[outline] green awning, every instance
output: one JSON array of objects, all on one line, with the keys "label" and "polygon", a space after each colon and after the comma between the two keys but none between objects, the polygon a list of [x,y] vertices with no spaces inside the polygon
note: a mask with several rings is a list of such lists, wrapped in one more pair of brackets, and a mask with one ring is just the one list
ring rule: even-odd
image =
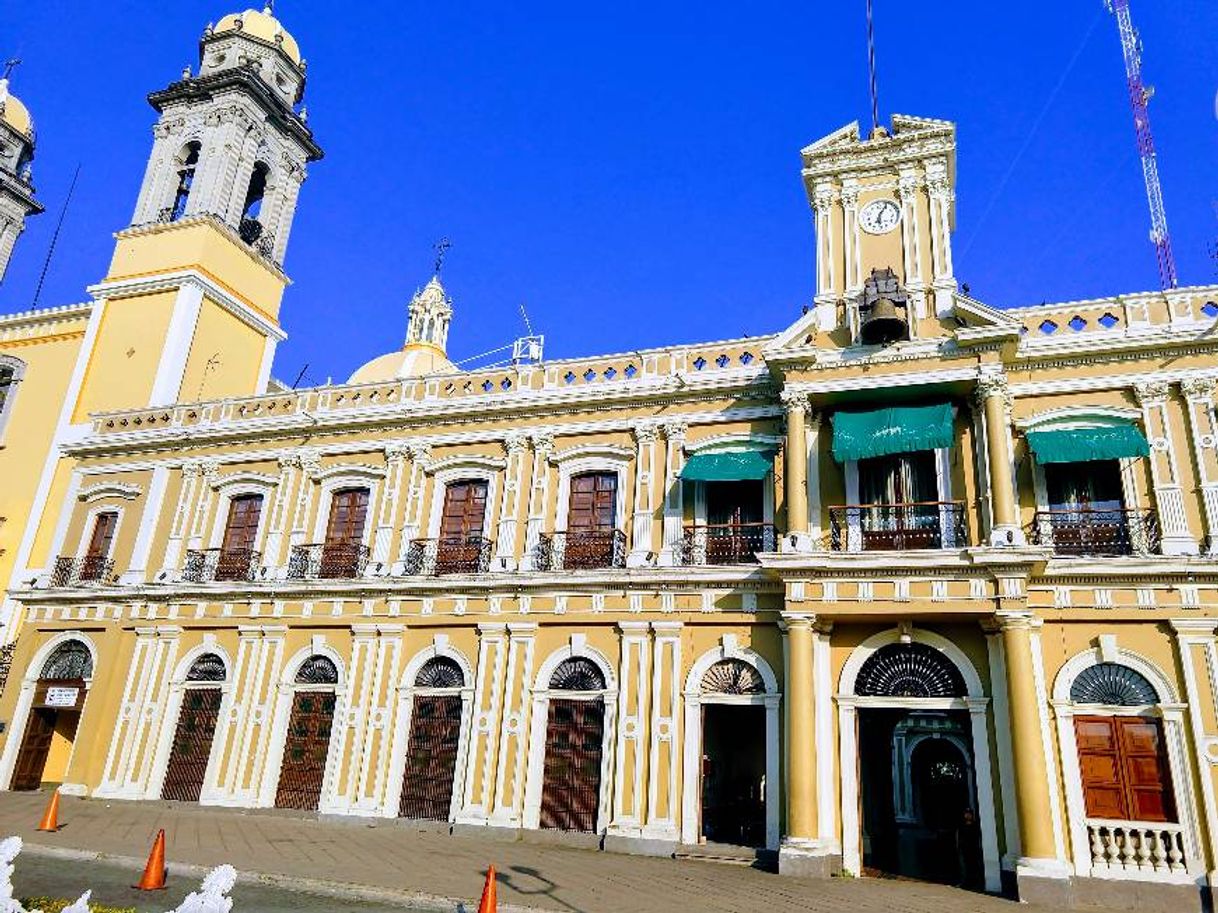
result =
[{"label": "green awning", "polygon": [[949,403],[916,407],[893,407],[867,412],[837,412],[833,418],[833,456],[839,463],[898,453],[950,447],[954,445],[953,422],[953,409]]},{"label": "green awning", "polygon": [[696,453],[689,458],[681,473],[681,478],[688,481],[734,481],[763,479],[773,469],[773,451],[763,450],[741,450],[704,453]]},{"label": "green awning", "polygon": [[1139,428],[1129,422],[1115,425],[1061,430],[1029,431],[1026,436],[1029,445],[1037,461],[1041,463],[1066,463],[1148,456],[1150,451],[1147,439]]}]

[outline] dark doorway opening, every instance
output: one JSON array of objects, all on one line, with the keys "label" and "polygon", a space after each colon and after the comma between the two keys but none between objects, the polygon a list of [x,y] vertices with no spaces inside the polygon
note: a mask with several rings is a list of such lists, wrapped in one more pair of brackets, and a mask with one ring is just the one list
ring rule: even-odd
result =
[{"label": "dark doorway opening", "polygon": [[766,767],[766,707],[759,705],[708,704],[703,706],[703,739],[701,764],[702,794],[701,836],[705,841],[755,848],[765,847],[766,835],[765,783]]},{"label": "dark doorway opening", "polygon": [[43,679],[38,683],[18,754],[11,783],[12,790],[37,790],[46,786],[58,785],[64,781],[87,691],[85,681],[78,679]]},{"label": "dark doorway opening", "polygon": [[332,691],[297,692],[294,696],[276,798],[275,807],[305,810],[318,810],[331,734],[336,697]]},{"label": "dark doorway opening", "polygon": [[982,889],[984,877],[968,714],[964,711],[914,711],[902,709],[868,708],[858,712],[862,843],[864,874],[885,877],[905,877]]},{"label": "dark doorway opening", "polygon": [[189,688],[184,693],[162,791],[162,799],[198,803],[208,766],[222,698],[222,690],[218,688]]},{"label": "dark doorway opening", "polygon": [[400,817],[447,821],[451,812],[462,715],[462,700],[460,695],[426,695],[415,697],[409,735],[403,788],[398,813]]}]

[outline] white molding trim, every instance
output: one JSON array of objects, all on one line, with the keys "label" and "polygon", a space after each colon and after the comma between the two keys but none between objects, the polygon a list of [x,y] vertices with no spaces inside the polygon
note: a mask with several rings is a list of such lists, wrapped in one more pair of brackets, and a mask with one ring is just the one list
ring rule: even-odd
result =
[{"label": "white molding trim", "polygon": [[1105,427],[1130,423],[1141,424],[1143,417],[1142,410],[1134,408],[1080,405],[1048,409],[1024,418],[1016,419],[1013,424],[1023,431],[1057,429],[1066,430],[1082,428]]},{"label": "white molding trim", "polygon": [[617,477],[615,497],[615,511],[612,526],[613,530],[623,528],[627,521],[625,505],[629,459],[634,456],[631,450],[628,458],[614,458],[602,456],[585,456],[575,459],[567,459],[559,463],[559,475],[557,489],[557,499],[553,531],[563,531],[567,529],[570,500],[570,490],[571,480],[574,476],[595,472],[615,473]]},{"label": "white molding trim", "polygon": [[466,455],[456,455],[425,463],[424,468],[428,474],[434,474],[446,473],[456,470],[479,470],[489,473],[495,473],[502,472],[507,466],[507,459],[471,454]]},{"label": "white molding trim", "polygon": [[567,463],[577,460],[586,460],[598,459],[604,463],[627,463],[635,458],[635,449],[617,445],[590,443],[570,447],[563,450],[552,453],[549,458],[550,463],[562,466]]},{"label": "white molding trim", "polygon": [[383,479],[387,473],[385,467],[368,464],[347,464],[341,463],[319,469],[311,474],[314,481],[321,482],[326,482],[336,479],[343,479],[347,481],[362,481]]},{"label": "white molding trim", "polygon": [[280,477],[275,475],[239,470],[232,473],[215,477],[210,486],[213,490],[219,492],[227,488],[239,486],[251,489],[257,489],[263,493],[267,493],[278,484]]},{"label": "white molding trim", "polygon": [[689,454],[704,452],[730,452],[766,448],[777,450],[785,441],[784,436],[749,432],[733,432],[714,435],[694,441],[685,441],[684,450]]},{"label": "white molding trim", "polygon": [[432,491],[425,538],[438,540],[448,486],[456,482],[467,480],[481,480],[487,483],[487,492],[483,518],[483,537],[490,539],[495,526],[498,482],[500,477],[500,470],[488,468],[475,464],[455,463],[434,474]]},{"label": "white molding trim", "polygon": [[119,498],[127,500],[132,500],[143,494],[143,489],[138,485],[116,482],[104,482],[78,490],[76,500],[84,503],[104,498]]}]

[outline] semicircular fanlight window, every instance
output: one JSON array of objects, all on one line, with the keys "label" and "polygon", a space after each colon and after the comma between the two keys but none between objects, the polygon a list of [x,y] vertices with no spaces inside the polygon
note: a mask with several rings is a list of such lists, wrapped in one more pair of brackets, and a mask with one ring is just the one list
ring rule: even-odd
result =
[{"label": "semicircular fanlight window", "polygon": [[703,692],[734,695],[760,694],[765,692],[765,684],[758,670],[753,666],[739,659],[725,659],[714,663],[703,676],[701,684]]},{"label": "semicircular fanlight window", "polygon": [[223,682],[226,677],[226,667],[221,657],[213,653],[204,653],[195,660],[188,671],[186,677],[187,681],[202,682]]},{"label": "semicircular fanlight window", "polygon": [[93,669],[92,657],[88,648],[83,642],[76,640],[69,640],[57,647],[46,661],[42,669],[41,679],[87,679],[92,677]]},{"label": "semicircular fanlight window", "polygon": [[565,661],[558,666],[550,680],[550,688],[556,690],[583,691],[593,691],[602,690],[606,687],[604,675],[595,663],[585,657],[575,657]]},{"label": "semicircular fanlight window", "polygon": [[418,672],[414,683],[416,687],[425,688],[458,688],[464,686],[464,675],[458,663],[451,658],[438,656],[427,661]]},{"label": "semicircular fanlight window", "polygon": [[1158,703],[1159,697],[1153,685],[1141,674],[1128,666],[1111,662],[1102,662],[1087,668],[1077,676],[1071,686],[1070,697],[1073,702],[1114,706],[1141,706]]},{"label": "semicircular fanlight window", "polygon": [[295,681],[300,684],[338,684],[338,671],[332,660],[322,655],[312,655],[301,666],[296,675]]},{"label": "semicircular fanlight window", "polygon": [[966,688],[963,679],[955,665],[939,650],[922,643],[894,643],[881,648],[868,658],[859,673],[856,685],[856,693],[861,696],[944,698],[965,696]]}]

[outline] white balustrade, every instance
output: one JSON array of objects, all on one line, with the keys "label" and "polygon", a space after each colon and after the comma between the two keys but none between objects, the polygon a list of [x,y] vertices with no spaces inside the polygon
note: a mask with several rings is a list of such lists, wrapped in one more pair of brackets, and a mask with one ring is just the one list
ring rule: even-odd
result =
[{"label": "white balustrade", "polygon": [[1087,837],[1090,848],[1092,874],[1097,877],[1176,881],[1186,880],[1188,876],[1182,824],[1135,822],[1101,819],[1087,819]]}]

